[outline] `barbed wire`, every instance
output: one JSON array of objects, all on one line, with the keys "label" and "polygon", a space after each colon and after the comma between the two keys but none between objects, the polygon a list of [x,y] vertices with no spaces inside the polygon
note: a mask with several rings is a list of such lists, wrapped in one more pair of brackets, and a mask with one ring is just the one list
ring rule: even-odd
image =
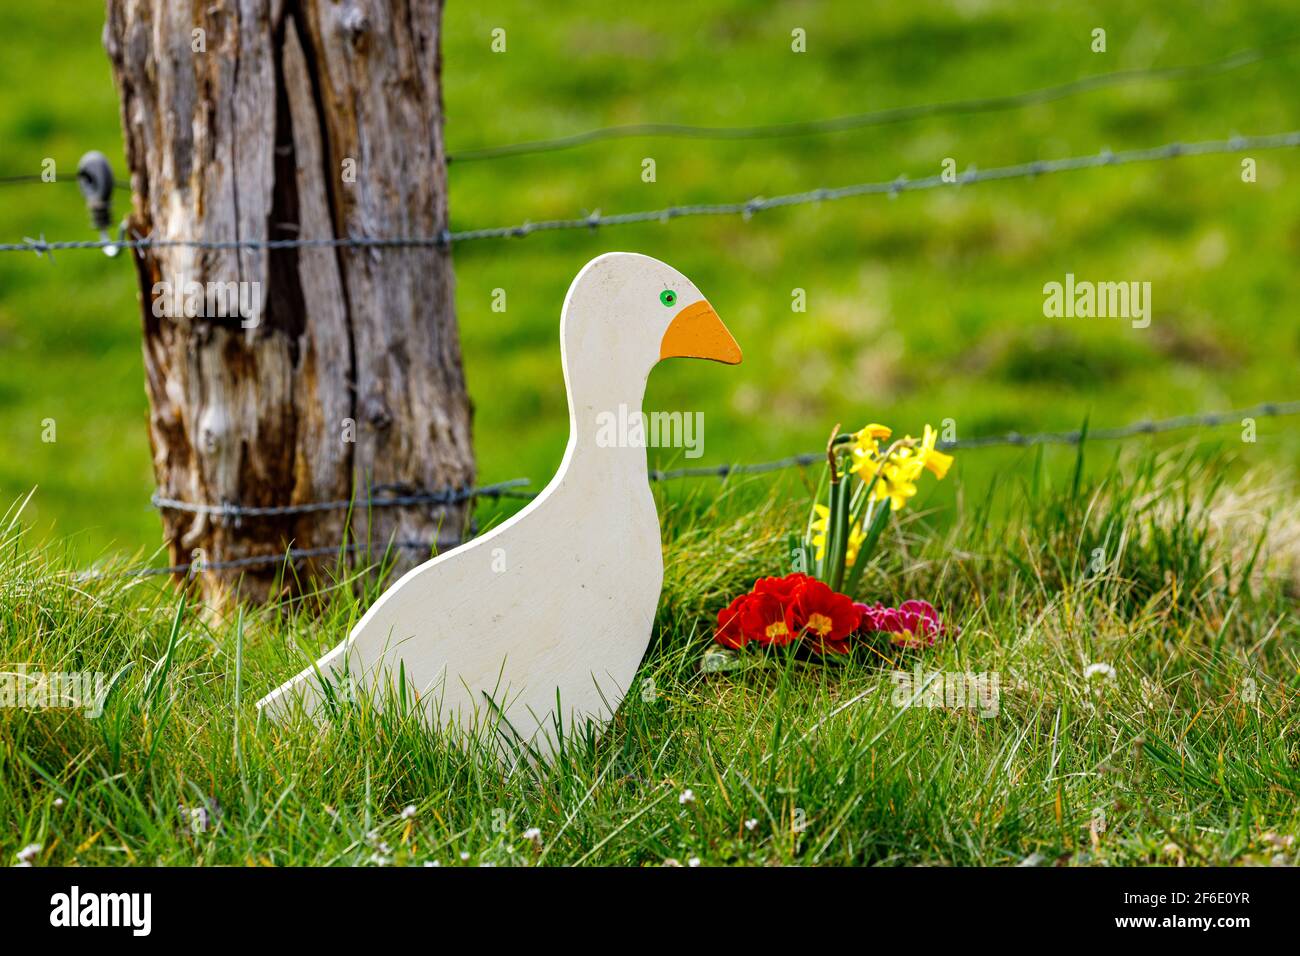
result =
[{"label": "barbed wire", "polygon": [[448,505],[475,498],[493,498],[520,497],[521,493],[516,489],[530,483],[529,478],[519,478],[479,487],[465,486],[418,493],[385,495],[363,499],[345,499],[270,506],[246,506],[233,503],[194,503],[155,494],[151,498],[151,503],[156,509],[215,516],[233,520],[249,517],[276,517],[355,508],[363,512],[372,508],[426,505]]},{"label": "barbed wire", "polygon": [[23,242],[0,244],[0,252],[33,252],[39,256],[65,250],[187,248],[212,250],[326,248],[386,248],[447,247],[455,243],[494,239],[523,238],[535,233],[599,228],[704,216],[742,215],[747,219],[760,211],[874,195],[896,196],[902,193],[1044,176],[1063,172],[1168,160],[1185,157],[1300,147],[1300,130],[1283,133],[1190,143],[1171,143],[1155,147],[1115,152],[1105,148],[1100,153],[1049,160],[1039,160],[981,170],[973,168],[950,178],[941,173],[918,179],[901,176],[891,180],[868,182],[737,202],[683,205],[605,216],[596,211],[582,218],[547,220],[506,226],[456,231],[445,230],[435,236],[381,237],[260,238],[227,240],[135,238],[65,241],[25,238]]},{"label": "barbed wire", "polygon": [[[67,183],[77,185],[77,179],[64,177],[51,180],[46,179],[42,174],[15,174],[0,177],[0,186],[7,186],[42,183],[49,184]],[[118,191],[131,192],[131,184],[115,179],[113,188]]]},{"label": "barbed wire", "polygon": [[[1033,433],[1010,432],[937,442],[937,447],[948,450],[1014,446],[1024,447],[1051,444],[1078,444],[1086,440],[1117,440],[1197,427],[1210,428],[1255,417],[1280,417],[1300,414],[1300,400],[1284,402],[1267,402],[1241,409],[1136,422],[1112,428]],[[519,478],[478,488],[456,489],[413,495],[373,498],[364,502],[336,501],[280,506],[246,508],[229,504],[188,503],[154,497],[155,506],[196,513],[244,517],[294,514],[356,506],[395,506],[405,504],[445,504],[478,496],[534,499],[538,493],[517,490],[530,479]],[[396,541],[386,545],[349,544],[303,549],[217,561],[191,562],[157,568],[139,568],[115,573],[119,576],[144,576],[191,573],[196,570],[236,570],[366,549],[386,548],[432,551],[429,541]],[[825,450],[789,456],[765,462],[692,467],[667,470],[650,469],[649,480],[660,482],[691,478],[762,474],[797,467],[807,467],[826,460]],[[438,549],[453,547],[465,541],[458,538],[439,541]],[[111,572],[94,572],[92,578],[115,574]]]},{"label": "barbed wire", "polygon": [[[1215,76],[1286,55],[1300,44],[1300,35],[1271,43],[1241,50],[1217,60],[1166,67],[1132,68],[1093,75],[1055,85],[1016,93],[909,105],[818,119],[738,126],[717,126],[650,122],[599,127],[574,134],[524,142],[461,149],[448,156],[447,161],[463,163],[562,150],[605,140],[651,137],[724,140],[773,139],[825,134],[902,123],[927,118],[1008,111],[1063,99],[1079,94],[1146,81],[1192,80]],[[49,180],[42,173],[0,175],[0,186],[56,182],[76,183],[76,179],[60,178]],[[115,175],[114,189],[130,192],[131,185]]]},{"label": "barbed wire", "polygon": [[[997,446],[1031,446],[1049,444],[1078,444],[1085,440],[1113,440],[1197,427],[1213,427],[1251,417],[1278,417],[1300,414],[1300,401],[1285,402],[1267,402],[1243,409],[1175,417],[1161,420],[1146,420],[1112,428],[1023,434],[1015,431],[971,438],[936,441],[936,447],[942,450],[979,449]],[[826,460],[826,450],[795,455],[770,461],[748,464],[688,467],[650,473],[651,480],[663,481],[695,477],[724,477],[740,474],[746,475],[759,474],[795,467],[806,467]]]},{"label": "barbed wire", "polygon": [[[79,576],[79,580],[89,580],[107,576],[130,577],[144,577],[160,575],[186,575],[211,570],[236,570],[274,564],[295,562],[311,558],[352,553],[362,550],[415,550],[433,553],[436,549],[427,541],[395,541],[390,544],[363,544],[357,543],[318,547],[289,549],[281,553],[213,561],[195,561],[162,567],[134,568],[119,572],[86,572]],[[439,540],[437,547],[438,551],[455,547],[467,540],[458,537]]]},{"label": "barbed wire", "polygon": [[1285,402],[1266,402],[1248,408],[1196,415],[1187,415],[1154,421],[1141,421],[1123,426],[1093,430],[1079,430],[1022,435],[1014,432],[993,436],[984,436],[950,442],[937,442],[938,447],[946,449],[975,449],[999,445],[1028,446],[1047,444],[1078,444],[1085,439],[1090,440],[1114,440],[1196,427],[1209,428],[1257,417],[1281,417],[1300,414],[1300,401]]},{"label": "barbed wire", "polygon": [[[602,141],[631,138],[677,138],[723,141],[792,138],[898,124],[928,118],[1010,111],[1104,89],[1142,82],[1193,80],[1215,76],[1286,55],[1300,44],[1300,35],[1273,43],[1244,49],[1217,60],[1166,67],[1133,68],[1092,75],[1046,87],[1009,94],[901,106],[811,120],[737,126],[717,126],[654,122],[612,125],[567,135],[523,142],[462,149],[450,154],[446,161],[463,163],[565,150]],[[0,186],[57,182],[76,183],[76,179],[64,177],[50,180],[42,173],[0,175]],[[115,175],[114,190],[130,192],[131,185]]]},{"label": "barbed wire", "polygon": [[1146,81],[1186,80],[1217,75],[1284,55],[1300,43],[1300,37],[1294,37],[1272,44],[1246,49],[1214,61],[1170,67],[1140,68],[1103,73],[1044,88],[1017,93],[897,107],[815,120],[741,126],[710,126],[673,123],[637,123],[603,127],[568,135],[517,143],[464,149],[453,152],[447,162],[464,163],[566,150],[601,141],[648,137],[717,140],[743,140],[792,138],[904,123],[932,117],[1011,111],[1106,88]]},{"label": "barbed wire", "polygon": [[1300,145],[1300,130],[1287,133],[1185,144],[1171,143],[1156,147],[1116,152],[1104,148],[1101,153],[1050,160],[1040,160],[981,170],[973,168],[950,178],[941,173],[914,180],[902,175],[892,180],[860,183],[836,188],[823,188],[769,198],[757,197],[741,202],[682,205],[660,209],[605,216],[595,213],[580,219],[555,220],[451,233],[451,242],[461,242],[488,239],[521,238],[540,232],[635,224],[697,216],[742,215],[747,219],[756,213],[773,209],[840,200],[869,195],[897,196],[902,193],[1042,176],[1063,172],[1175,159],[1179,157],[1289,148]]}]

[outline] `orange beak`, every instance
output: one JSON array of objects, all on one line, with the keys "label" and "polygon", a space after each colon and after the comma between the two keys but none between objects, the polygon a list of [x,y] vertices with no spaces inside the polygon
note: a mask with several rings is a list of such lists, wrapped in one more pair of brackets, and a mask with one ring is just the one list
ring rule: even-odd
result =
[{"label": "orange beak", "polygon": [[734,338],[707,301],[701,300],[682,309],[672,320],[661,342],[660,359],[679,357],[707,359],[730,365],[739,364],[742,360],[742,353]]}]

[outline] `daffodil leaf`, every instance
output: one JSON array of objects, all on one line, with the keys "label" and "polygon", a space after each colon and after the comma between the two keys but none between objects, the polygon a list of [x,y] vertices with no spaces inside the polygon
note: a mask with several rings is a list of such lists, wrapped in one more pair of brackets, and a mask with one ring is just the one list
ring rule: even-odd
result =
[{"label": "daffodil leaf", "polygon": [[864,540],[859,548],[857,558],[849,573],[843,592],[853,596],[866,566],[870,562],[889,517],[891,510],[887,502],[881,502],[871,521]]}]

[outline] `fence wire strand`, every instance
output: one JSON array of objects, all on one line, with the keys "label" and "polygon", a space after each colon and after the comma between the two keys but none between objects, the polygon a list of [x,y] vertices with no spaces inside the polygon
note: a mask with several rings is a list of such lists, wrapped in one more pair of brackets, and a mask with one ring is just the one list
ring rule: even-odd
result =
[{"label": "fence wire strand", "polygon": [[[1051,86],[1014,93],[892,107],[819,119],[736,126],[719,126],[658,122],[613,125],[586,130],[578,133],[523,142],[459,149],[448,156],[446,161],[464,163],[565,150],[597,142],[631,138],[677,138],[720,141],[763,140],[812,136],[904,123],[927,118],[1005,112],[1059,100],[1086,93],[1143,82],[1186,81],[1213,77],[1288,55],[1300,44],[1300,35],[1272,43],[1244,49],[1217,60],[1175,66],[1134,68],[1091,75]],[[0,186],[49,182],[42,173],[0,176]],[[129,191],[131,186],[119,178],[115,180],[115,189]],[[76,182],[63,177],[56,182]]]},{"label": "fence wire strand", "polygon": [[[186,575],[211,570],[238,570],[274,564],[286,564],[312,558],[333,556],[365,550],[414,550],[434,553],[445,548],[449,549],[463,543],[460,538],[440,540],[436,548],[427,541],[396,541],[389,545],[351,543],[311,548],[293,548],[277,554],[252,556],[207,562],[189,562],[170,566],[137,568],[115,573],[121,577],[144,577],[162,575]],[[82,580],[106,576],[115,576],[113,572],[88,572],[80,576]]]},{"label": "fence wire strand", "polygon": [[683,205],[611,215],[594,212],[584,217],[526,222],[513,225],[456,231],[445,230],[434,236],[384,237],[252,238],[227,240],[141,237],[104,240],[51,241],[27,238],[21,243],[0,244],[0,252],[29,252],[45,256],[57,251],[126,248],[138,251],[168,248],[189,248],[222,251],[244,249],[267,250],[311,248],[446,248],[455,243],[525,237],[537,233],[588,229],[672,220],[689,217],[741,215],[747,219],[759,212],[870,195],[896,196],[903,193],[1028,178],[1096,168],[1172,160],[1176,158],[1300,147],[1300,130],[1282,133],[1189,143],[1171,143],[1155,147],[1115,152],[1105,148],[1100,153],[1048,160],[1039,160],[981,170],[972,168],[950,179],[941,173],[917,179],[901,176],[892,180],[858,183],[840,187],[817,189],[768,198],[756,197],[745,201]]},{"label": "fence wire strand", "polygon": [[[22,174],[0,176],[0,187],[41,183],[46,184],[78,184],[77,178],[64,177],[50,180],[38,173]],[[113,186],[114,190],[118,191],[129,192],[131,188],[130,184],[115,179]]]},{"label": "fence wire strand", "polygon": [[518,490],[530,482],[526,477],[478,487],[467,486],[420,493],[385,495],[363,499],[343,499],[272,506],[246,506],[233,503],[194,503],[155,494],[150,500],[155,508],[232,519],[251,517],[277,517],[337,510],[355,509],[364,512],[372,508],[426,505],[448,505],[476,498],[496,498],[517,497],[528,494]]},{"label": "fence wire strand", "polygon": [[[1086,441],[1118,440],[1193,428],[1207,429],[1252,418],[1300,415],[1300,400],[1284,402],[1267,402],[1241,409],[1134,422],[1111,428],[1032,433],[1011,432],[938,442],[937,447],[947,450],[974,450],[998,446],[1029,447],[1053,444],[1076,445]],[[279,506],[244,507],[230,503],[190,503],[154,496],[154,507],[233,519],[290,515],[337,509],[418,505],[444,505],[480,497],[533,499],[538,494],[521,488],[531,482],[526,477],[474,488],[447,489],[420,494],[373,497],[360,502],[342,500]],[[169,574],[184,575],[205,570],[237,570],[363,550],[397,549],[433,552],[428,541],[396,541],[389,545],[348,544],[304,549],[289,549],[281,553],[207,562],[192,562],[156,568],[137,568],[119,572],[91,573],[91,577],[110,575],[139,577]],[[757,475],[798,467],[808,467],[826,460],[825,450],[789,456],[764,462],[649,470],[649,480],[659,482],[702,477],[724,478],[740,475]],[[465,542],[457,539],[439,541],[438,550]]]},{"label": "fence wire strand", "polygon": [[1243,50],[1216,61],[1168,67],[1130,69],[1098,74],[1048,87],[1012,94],[897,107],[821,119],[741,126],[710,126],[673,123],[636,123],[597,128],[570,135],[509,144],[462,149],[448,156],[448,163],[475,162],[566,150],[602,141],[633,138],[675,138],[730,141],[792,138],[898,124],[926,118],[1010,111],[1107,88],[1123,86],[1139,82],[1189,80],[1214,76],[1287,54],[1300,42],[1298,36],[1269,45]]},{"label": "fence wire strand", "polygon": [[[936,447],[942,450],[977,449],[999,446],[1031,446],[1051,444],[1078,444],[1085,440],[1114,440],[1196,427],[1209,428],[1251,417],[1279,417],[1300,414],[1300,401],[1270,402],[1238,410],[1181,416],[1160,420],[1146,420],[1112,428],[1024,434],[1013,432],[936,442]],[[795,467],[806,467],[826,460],[826,451],[821,451],[794,455],[771,461],[747,464],[689,467],[649,473],[652,480],[661,481],[695,477],[718,477],[759,474]]]}]

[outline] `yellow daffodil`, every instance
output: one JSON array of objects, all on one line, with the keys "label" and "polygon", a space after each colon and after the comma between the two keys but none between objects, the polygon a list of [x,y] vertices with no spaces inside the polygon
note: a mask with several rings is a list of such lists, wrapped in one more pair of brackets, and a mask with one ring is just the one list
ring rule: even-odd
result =
[{"label": "yellow daffodil", "polygon": [[921,460],[911,455],[909,449],[902,449],[881,467],[879,478],[872,493],[876,501],[890,499],[891,509],[895,511],[902,509],[906,504],[908,499],[917,493],[915,482],[924,466]]},{"label": "yellow daffodil", "polygon": [[810,531],[814,533],[811,542],[815,549],[815,559],[819,561],[823,559],[826,543],[826,534],[828,526],[830,512],[829,507],[819,504],[814,504],[814,511],[817,516],[811,524]]},{"label": "yellow daffodil", "polygon": [[859,475],[863,481],[869,483],[882,463],[878,448],[867,449],[854,446],[852,453],[852,461],[848,469],[850,473]]},{"label": "yellow daffodil", "polygon": [[860,548],[866,538],[866,534],[859,525],[855,524],[850,530],[845,560],[846,567],[853,566],[855,562]]},{"label": "yellow daffodil", "polygon": [[869,481],[878,466],[878,453],[873,451],[866,451],[855,447],[852,451],[848,469],[849,474],[857,474],[865,481]]},{"label": "yellow daffodil", "polygon": [[938,434],[928,423],[924,430],[924,436],[920,447],[917,451],[918,457],[923,462],[923,467],[929,470],[939,479],[944,478],[953,462],[953,456],[935,450]]},{"label": "yellow daffodil", "polygon": [[[830,511],[826,505],[814,504],[814,510],[816,517],[809,527],[813,534],[811,542],[815,550],[815,559],[821,561],[825,553],[827,532]],[[856,524],[850,530],[846,553],[846,566],[853,566],[859,550],[866,537],[865,532]]]},{"label": "yellow daffodil", "polygon": [[[918,491],[917,484],[926,469],[942,480],[953,465],[953,457],[938,450],[939,435],[928,423],[920,440],[908,435],[891,443],[892,430],[887,426],[872,422],[848,436],[847,440],[836,431],[829,450],[835,477],[831,489],[847,474],[856,474],[868,489],[867,496],[873,504],[863,502],[862,489],[839,486],[846,495],[831,491],[831,501],[846,503],[850,514],[834,518],[847,524],[847,539],[836,567],[826,567],[832,510],[828,505],[815,503],[804,545],[813,551],[821,578],[833,587],[838,587],[843,580],[851,589],[859,580],[863,564],[871,559],[871,550],[864,550],[869,535],[866,529],[878,516],[882,521],[887,513],[902,510]],[[882,507],[885,501],[889,502],[888,511]]]},{"label": "yellow daffodil", "polygon": [[867,425],[854,434],[853,451],[855,455],[859,453],[873,455],[878,454],[878,441],[888,439],[893,432],[889,427],[879,424],[873,423]]}]

